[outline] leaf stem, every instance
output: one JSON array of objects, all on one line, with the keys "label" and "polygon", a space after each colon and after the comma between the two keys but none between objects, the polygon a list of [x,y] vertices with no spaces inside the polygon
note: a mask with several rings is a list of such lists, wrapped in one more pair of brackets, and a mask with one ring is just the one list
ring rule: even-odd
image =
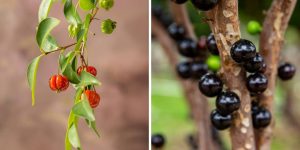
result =
[{"label": "leaf stem", "polygon": [[78,43],[73,43],[66,46],[60,47],[59,48],[49,52],[44,52],[45,55],[53,53],[59,51],[64,50],[77,44]]}]

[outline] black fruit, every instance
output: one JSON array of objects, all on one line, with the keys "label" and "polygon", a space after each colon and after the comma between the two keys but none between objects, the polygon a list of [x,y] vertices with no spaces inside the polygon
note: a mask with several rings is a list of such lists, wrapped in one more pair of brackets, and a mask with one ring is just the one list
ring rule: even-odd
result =
[{"label": "black fruit", "polygon": [[191,0],[191,1],[194,5],[196,7],[200,10],[205,11],[209,10],[215,7],[217,4],[219,0]]},{"label": "black fruit", "polygon": [[226,115],[230,114],[239,109],[240,105],[240,100],[238,95],[233,92],[229,91],[225,92],[221,92],[223,93],[219,94],[216,100],[216,106],[218,110],[222,115]]},{"label": "black fruit", "polygon": [[191,63],[191,67],[192,77],[196,79],[199,79],[208,72],[208,68],[207,64],[202,61],[195,61]]},{"label": "black fruit", "polygon": [[210,116],[211,121],[214,127],[218,129],[218,130],[222,130],[226,129],[230,127],[232,123],[232,116],[231,114],[227,115],[224,115],[224,116],[220,114],[217,110],[213,110]]},{"label": "black fruit", "polygon": [[285,63],[281,64],[278,68],[278,75],[280,79],[286,81],[284,80],[288,80],[292,79],[295,74],[296,70],[295,66],[289,63]]},{"label": "black fruit", "polygon": [[184,27],[175,23],[172,23],[168,28],[169,35],[175,40],[180,40],[184,38],[185,36],[185,31]]},{"label": "black fruit", "polygon": [[182,4],[188,1],[186,0],[170,0],[178,4]]},{"label": "black fruit", "polygon": [[265,65],[263,57],[259,54],[257,53],[255,56],[255,57],[249,59],[244,63],[244,67],[247,72],[254,73],[260,71],[264,66],[262,65]]},{"label": "black fruit", "polygon": [[162,9],[162,7],[158,5],[154,6],[152,8],[152,13],[162,24],[165,28],[169,27],[173,22],[173,20],[170,14]]},{"label": "black fruit", "polygon": [[198,87],[199,85],[199,90],[205,95],[208,97],[212,97],[216,96],[222,92],[223,84],[223,83],[220,78],[216,75],[214,74],[208,73],[204,75],[203,75],[199,82]]},{"label": "black fruit", "polygon": [[185,38],[185,39],[178,41],[178,45],[179,53],[183,56],[192,58],[197,57],[200,53],[200,51],[198,47],[197,42],[196,42],[193,40],[189,38]]},{"label": "black fruit", "polygon": [[176,71],[177,69],[177,73],[181,78],[186,79],[191,77],[192,75],[191,67],[191,63],[189,62],[182,62],[178,64],[177,63]]},{"label": "black fruit", "polygon": [[230,53],[233,60],[238,63],[242,63],[254,57],[255,57],[256,53],[256,48],[254,44],[251,41],[243,39],[240,39],[240,40],[234,43],[231,48]]},{"label": "black fruit", "polygon": [[163,135],[159,134],[156,134],[152,135],[151,139],[151,143],[153,147],[158,148],[162,148],[163,147],[165,143],[165,139]]},{"label": "black fruit", "polygon": [[215,38],[214,37],[213,33],[211,33],[207,38],[206,43],[207,47],[211,54],[215,55],[219,55],[219,53]]},{"label": "black fruit", "polygon": [[265,73],[267,68],[267,66],[265,62],[262,64],[262,66],[259,70],[258,72],[261,73]]},{"label": "black fruit", "polygon": [[258,73],[254,73],[256,74],[252,74],[248,76],[247,81],[247,88],[250,92],[255,93],[260,93],[264,92],[267,88],[268,82],[268,80],[264,74]]},{"label": "black fruit", "polygon": [[272,116],[270,112],[267,109],[260,107],[252,113],[252,117],[253,123],[254,128],[258,129],[259,128],[264,128],[268,126],[271,122]]}]

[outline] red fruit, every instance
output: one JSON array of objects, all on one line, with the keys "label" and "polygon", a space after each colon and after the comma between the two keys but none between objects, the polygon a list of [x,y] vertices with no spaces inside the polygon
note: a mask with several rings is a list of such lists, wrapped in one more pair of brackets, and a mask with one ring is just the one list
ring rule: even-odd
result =
[{"label": "red fruit", "polygon": [[100,101],[100,97],[95,91],[87,90],[86,89],[85,93],[87,97],[91,107],[94,108],[95,108],[99,105]]},{"label": "red fruit", "polygon": [[63,91],[67,89],[69,85],[69,81],[68,80],[65,76],[61,75],[53,75],[49,80],[49,85],[51,90],[56,91]]},{"label": "red fruit", "polygon": [[95,67],[91,66],[86,66],[88,67],[83,66],[85,67],[81,66],[77,69],[77,74],[80,75],[83,69],[84,70],[85,70],[91,74],[95,76],[97,75],[97,71]]}]

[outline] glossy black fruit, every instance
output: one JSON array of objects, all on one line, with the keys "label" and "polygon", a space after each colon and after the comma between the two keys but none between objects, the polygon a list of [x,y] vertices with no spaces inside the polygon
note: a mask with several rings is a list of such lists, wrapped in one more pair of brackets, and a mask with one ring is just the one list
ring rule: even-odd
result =
[{"label": "glossy black fruit", "polygon": [[255,56],[255,57],[249,59],[244,63],[244,67],[247,72],[254,73],[260,71],[264,66],[262,65],[265,65],[264,60],[264,59],[261,55],[257,53]]},{"label": "glossy black fruit", "polygon": [[292,79],[295,74],[296,70],[295,66],[289,63],[285,63],[281,64],[278,68],[278,75],[281,80],[288,80]]},{"label": "glossy black fruit", "polygon": [[268,82],[268,80],[264,74],[258,73],[254,73],[256,74],[252,74],[248,76],[247,81],[247,89],[251,92],[256,93],[260,93],[264,92],[267,88]]},{"label": "glossy black fruit", "polygon": [[165,143],[165,139],[163,135],[159,134],[156,134],[152,135],[151,139],[151,143],[153,147],[158,148],[162,148],[163,147]]},{"label": "glossy black fruit", "polygon": [[225,92],[223,92],[217,96],[216,102],[216,106],[219,112],[223,115],[227,115],[232,113],[240,108],[240,100],[238,95],[233,92],[229,91]]},{"label": "glossy black fruit", "polygon": [[271,122],[272,116],[270,112],[266,109],[261,107],[258,107],[256,111],[252,113],[252,117],[253,123],[254,128],[258,129],[259,128],[264,128],[268,126]]},{"label": "glossy black fruit", "polygon": [[192,58],[196,57],[200,54],[200,50],[199,50],[197,42],[196,42],[193,40],[189,38],[185,38],[185,39],[178,41],[178,45],[179,53],[183,56]]},{"label": "glossy black fruit", "polygon": [[211,54],[215,55],[219,55],[219,53],[215,38],[214,37],[213,33],[211,33],[207,38],[206,42],[207,48],[210,52]]},{"label": "glossy black fruit", "polygon": [[230,127],[232,123],[232,116],[231,114],[227,115],[224,115],[224,116],[220,114],[217,110],[213,110],[210,116],[211,121],[214,127],[218,129],[218,130],[222,130],[226,129]]},{"label": "glossy black fruit", "polygon": [[162,9],[162,7],[158,5],[154,6],[152,8],[152,13],[162,24],[165,28],[169,27],[173,22],[173,20],[170,14]]},{"label": "glossy black fruit", "polygon": [[186,0],[170,0],[178,4],[182,4],[188,1]]},{"label": "glossy black fruit", "polygon": [[199,79],[208,72],[208,66],[205,62],[201,61],[195,61],[191,63],[191,67],[192,77],[196,79]]},{"label": "glossy black fruit", "polygon": [[180,40],[184,38],[185,36],[185,31],[184,27],[175,23],[172,23],[168,28],[169,35],[175,40]]},{"label": "glossy black fruit", "polygon": [[240,39],[232,45],[230,52],[231,56],[234,61],[238,63],[242,63],[254,57],[255,57],[256,53],[256,48],[254,44],[251,41],[243,39]]},{"label": "glossy black fruit", "polygon": [[208,97],[212,97],[216,96],[222,92],[223,84],[223,83],[220,78],[216,75],[214,74],[208,73],[204,75],[203,75],[199,82],[198,87],[199,85],[199,90],[205,95]]},{"label": "glossy black fruit", "polygon": [[205,11],[209,10],[215,7],[217,4],[219,0],[191,0],[191,1],[194,5],[196,7],[200,10]]},{"label": "glossy black fruit", "polygon": [[177,63],[176,71],[177,69],[177,73],[181,78],[186,79],[190,78],[192,75],[191,67],[191,63],[189,62],[182,62],[178,64]]}]

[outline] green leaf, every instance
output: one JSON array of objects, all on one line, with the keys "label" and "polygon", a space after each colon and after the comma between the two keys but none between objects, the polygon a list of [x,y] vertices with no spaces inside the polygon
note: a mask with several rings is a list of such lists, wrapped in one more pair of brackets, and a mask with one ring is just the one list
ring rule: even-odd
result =
[{"label": "green leaf", "polygon": [[83,10],[87,11],[92,9],[95,8],[95,1],[93,0],[79,0],[79,5]]},{"label": "green leaf", "polygon": [[88,30],[90,26],[91,18],[92,17],[91,14],[87,14],[85,19],[84,26],[84,30],[85,28],[83,36],[83,41],[87,41]]},{"label": "green leaf", "polygon": [[39,11],[38,15],[39,21],[40,22],[45,19],[47,18],[48,14],[53,2],[55,1],[53,0],[42,0],[41,5],[40,3]]},{"label": "green leaf", "polygon": [[50,35],[49,35],[44,43],[44,50],[54,50],[59,48],[59,47],[55,39]]},{"label": "green leaf", "polygon": [[82,94],[82,100],[75,104],[72,109],[73,113],[77,116],[82,117],[90,121],[95,121],[95,117],[94,116],[93,110],[90,106],[89,101],[88,102],[87,98],[85,94]]},{"label": "green leaf", "polygon": [[70,143],[74,148],[78,148],[81,149],[80,139],[79,138],[77,130],[77,126],[75,123],[71,125],[68,132],[68,138]]},{"label": "green leaf", "polygon": [[64,14],[68,22],[71,24],[77,25],[82,23],[82,21],[80,17],[73,4],[72,5],[72,0],[66,0],[64,7]]},{"label": "green leaf", "polygon": [[65,138],[65,150],[72,150],[72,144],[70,143],[68,133],[69,135],[69,130],[72,124],[74,124],[75,118],[75,116],[71,110],[68,120],[68,123],[67,130]]},{"label": "green leaf", "polygon": [[90,121],[86,119],[86,123],[88,124],[89,128],[93,129],[94,133],[100,138],[100,135],[98,131],[96,126],[96,122],[94,121]]},{"label": "green leaf", "polygon": [[81,80],[79,84],[75,86],[83,88],[89,85],[101,85],[101,83],[91,74],[83,70],[80,75],[80,80]]},{"label": "green leaf", "polygon": [[[50,33],[53,29],[53,28],[57,26],[60,22],[58,19],[54,18],[47,18],[40,22],[40,23],[38,27],[37,33],[36,35],[36,39],[39,46],[41,50],[46,52],[50,52],[55,49],[52,47],[49,48],[49,42],[54,41],[53,38],[49,38],[50,34]],[[54,43],[50,44],[51,45]]]},{"label": "green leaf", "polygon": [[27,71],[27,78],[29,85],[31,89],[32,95],[32,106],[36,105],[35,104],[35,94],[36,80],[36,76],[39,63],[40,59],[43,55],[41,55],[39,56],[32,60],[32,61],[29,65]]},{"label": "green leaf", "polygon": [[73,68],[72,66],[74,62],[74,61],[78,61],[74,58],[76,58],[75,52],[74,51],[68,54],[70,55],[67,57],[65,57],[61,54],[59,57],[59,63],[60,69],[63,75],[67,77],[70,82],[74,84],[78,84],[80,82],[80,78],[77,73]]}]

